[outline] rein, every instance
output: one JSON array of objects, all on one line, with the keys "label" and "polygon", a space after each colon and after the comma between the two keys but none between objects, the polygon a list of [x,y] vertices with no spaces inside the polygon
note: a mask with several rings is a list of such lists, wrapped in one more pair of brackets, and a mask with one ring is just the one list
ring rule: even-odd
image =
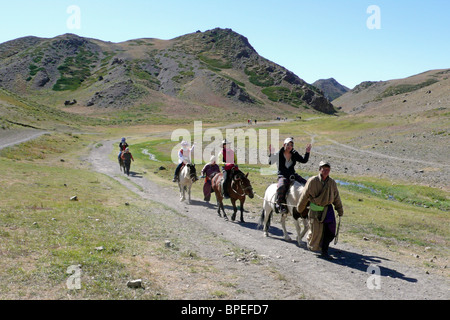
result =
[{"label": "rein", "polygon": [[237,179],[239,180],[234,180],[235,182],[238,181],[237,183],[239,187],[243,190],[244,193],[243,194],[239,194],[236,190],[231,187],[231,190],[236,194],[241,197],[247,196],[246,195],[245,191],[247,190],[251,190],[253,189],[250,185],[244,188],[243,185],[243,183],[241,179]]}]

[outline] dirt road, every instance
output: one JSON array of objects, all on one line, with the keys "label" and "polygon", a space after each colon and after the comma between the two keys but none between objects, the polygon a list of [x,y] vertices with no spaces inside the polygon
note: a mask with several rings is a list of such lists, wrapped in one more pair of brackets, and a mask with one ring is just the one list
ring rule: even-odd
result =
[{"label": "dirt road", "polygon": [[[283,240],[278,217],[274,219],[271,229],[272,237],[263,238],[263,232],[257,229],[257,221],[248,221],[244,224],[225,221],[217,216],[215,206],[207,204],[199,199],[194,199],[192,205],[179,202],[179,194],[175,187],[162,187],[142,176],[131,176],[129,181],[119,178],[120,172],[117,164],[108,159],[108,155],[113,151],[113,141],[101,141],[101,147],[93,148],[87,160],[92,164],[92,169],[109,176],[144,198],[165,204],[180,214],[183,223],[196,229],[189,234],[173,231],[179,237],[185,237],[185,241],[201,257],[207,259],[218,270],[217,277],[239,279],[235,299],[390,299],[450,299],[449,283],[446,279],[389,259],[387,254],[357,249],[345,244],[339,243],[330,249],[330,254],[338,258],[332,261],[321,259],[311,252],[293,242],[287,242]],[[185,299],[200,299],[205,296],[188,279],[179,280],[179,286],[191,286],[186,295]],[[240,259],[227,254],[227,242],[231,242],[245,253]],[[224,240],[214,241],[214,245],[203,241],[194,240],[209,238]],[[258,257],[258,263],[251,263],[244,255]]]},{"label": "dirt road", "polygon": [[25,142],[36,138],[48,132],[45,131],[30,129],[16,129],[14,130],[0,130],[0,150],[4,148]]}]

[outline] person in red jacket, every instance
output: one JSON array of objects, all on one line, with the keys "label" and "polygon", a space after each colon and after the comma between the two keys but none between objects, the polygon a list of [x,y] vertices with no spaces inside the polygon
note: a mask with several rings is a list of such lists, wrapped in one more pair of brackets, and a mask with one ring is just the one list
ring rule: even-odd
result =
[{"label": "person in red jacket", "polygon": [[134,161],[134,159],[128,147],[127,147],[121,155],[122,160],[124,161],[125,169],[126,174],[129,176],[130,171],[131,161]]}]

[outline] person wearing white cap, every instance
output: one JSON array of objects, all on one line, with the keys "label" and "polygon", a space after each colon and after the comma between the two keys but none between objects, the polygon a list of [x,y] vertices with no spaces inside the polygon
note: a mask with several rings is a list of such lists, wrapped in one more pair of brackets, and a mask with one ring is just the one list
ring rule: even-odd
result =
[{"label": "person wearing white cap", "polygon": [[292,177],[301,184],[305,184],[307,181],[295,172],[295,166],[297,162],[302,163],[307,163],[309,159],[311,148],[311,144],[307,144],[306,151],[304,156],[300,155],[294,148],[294,139],[291,137],[285,139],[283,146],[278,153],[272,154],[273,151],[270,145],[269,164],[277,164],[278,170],[277,196],[276,201],[276,210],[281,213],[287,213],[287,209],[285,205],[286,201],[286,196],[290,183],[291,177]]},{"label": "person wearing white cap", "polygon": [[204,197],[205,202],[209,202],[210,200],[211,195],[212,191],[212,185],[211,180],[214,176],[215,174],[220,173],[220,169],[218,165],[216,163],[216,157],[213,155],[210,160],[210,162],[205,165],[201,172],[202,177],[205,177],[205,181],[203,189]]},{"label": "person wearing white cap", "polygon": [[179,160],[179,164],[176,168],[173,180],[171,181],[176,182],[178,182],[179,177],[179,173],[181,169],[184,164],[191,163],[191,154],[194,150],[195,145],[190,148],[189,147],[189,143],[186,141],[182,141],[181,144],[181,148],[178,153]]},{"label": "person wearing white cap", "polygon": [[309,217],[310,230],[307,236],[307,242],[308,248],[312,251],[321,252],[321,257],[328,259],[334,259],[328,253],[329,244],[336,235],[336,220],[333,205],[339,216],[344,215],[343,208],[336,182],[329,175],[331,168],[330,163],[322,160],[319,164],[319,175],[309,178],[306,184],[297,206],[298,212],[303,212],[310,202]]}]

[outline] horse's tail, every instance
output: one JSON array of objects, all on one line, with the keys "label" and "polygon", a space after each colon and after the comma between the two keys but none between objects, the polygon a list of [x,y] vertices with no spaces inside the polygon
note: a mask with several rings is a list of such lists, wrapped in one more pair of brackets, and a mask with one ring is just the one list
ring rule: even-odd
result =
[{"label": "horse's tail", "polygon": [[[264,228],[264,223],[266,212],[267,211],[263,208],[260,216],[259,223],[258,221],[257,229],[260,230]],[[266,230],[268,230],[271,224],[272,212],[268,212],[269,216],[267,222]]]},{"label": "horse's tail", "polygon": [[263,208],[261,213],[259,221],[257,226],[257,230],[261,230],[263,228],[265,216],[265,209]]}]

